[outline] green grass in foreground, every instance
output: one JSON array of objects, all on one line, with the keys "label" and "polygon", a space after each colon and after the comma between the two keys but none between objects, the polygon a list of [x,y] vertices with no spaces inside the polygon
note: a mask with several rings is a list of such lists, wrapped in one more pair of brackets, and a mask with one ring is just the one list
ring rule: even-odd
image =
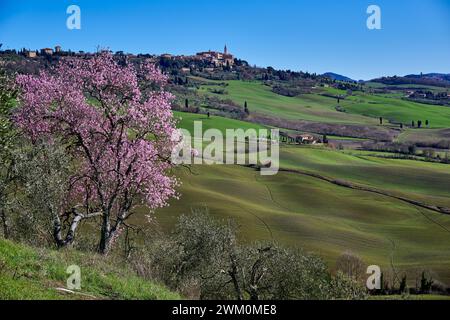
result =
[{"label": "green grass in foreground", "polygon": [[[105,257],[89,254],[85,254],[72,250],[55,251],[46,249],[33,248],[0,239],[0,300],[10,300],[87,299],[117,299],[168,300],[180,299],[179,295],[161,286],[138,277],[130,270],[124,266],[117,265]],[[66,281],[69,276],[66,271],[69,265],[78,265],[81,269],[81,291],[74,294],[63,293],[55,288],[66,288]]]}]

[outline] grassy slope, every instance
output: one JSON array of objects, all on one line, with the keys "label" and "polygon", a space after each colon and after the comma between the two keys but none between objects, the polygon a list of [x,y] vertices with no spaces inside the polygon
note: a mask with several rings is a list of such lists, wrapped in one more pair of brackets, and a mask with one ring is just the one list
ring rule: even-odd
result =
[{"label": "grassy slope", "polygon": [[383,88],[393,88],[416,89],[420,89],[427,90],[435,92],[447,92],[448,89],[443,87],[439,87],[426,85],[412,84],[391,85],[382,84],[384,83],[370,82],[366,82],[365,85],[372,88],[376,89]]},{"label": "grassy slope", "polygon": [[342,104],[343,106],[348,112],[362,115],[370,117],[382,117],[392,121],[401,122],[408,125],[413,120],[417,123],[418,120],[422,120],[423,124],[425,124],[425,120],[429,120],[431,127],[437,128],[450,127],[450,108],[441,106],[436,106],[417,103],[387,96],[375,95],[369,95],[362,93],[356,93],[355,95],[347,98]]},{"label": "grassy slope", "polygon": [[178,173],[184,183],[180,190],[182,196],[181,200],[174,200],[168,208],[158,211],[157,216],[163,226],[170,227],[178,215],[188,212],[191,207],[207,206],[212,216],[233,217],[240,223],[243,237],[248,240],[268,240],[272,236],[282,243],[300,246],[320,254],[333,266],[335,260],[343,251],[350,250],[362,256],[368,264],[379,264],[386,270],[390,270],[392,260],[396,268],[412,272],[417,269],[432,269],[440,280],[450,284],[450,234],[437,223],[443,224],[450,228],[450,217],[415,207],[391,198],[366,192],[347,189],[310,177],[283,172],[271,177],[260,176],[258,172],[248,168],[225,165],[215,166],[195,166],[193,175],[185,171]]},{"label": "grassy slope", "polygon": [[385,159],[373,156],[374,152],[368,152],[351,150],[347,151],[340,151],[323,148],[307,147],[291,147],[282,147],[280,155],[281,167],[305,170],[322,174],[330,177],[342,179],[389,191],[394,194],[401,195],[411,198],[448,207],[450,207],[450,190],[448,186],[450,179],[450,167],[445,164],[408,160],[394,159]]},{"label": "grassy slope", "polygon": [[[302,95],[298,97],[286,97],[272,92],[270,87],[266,86],[259,82],[227,81],[228,85],[225,89],[229,94],[223,95],[216,95],[222,98],[229,98],[242,106],[247,100],[250,112],[256,112],[292,120],[305,120],[321,122],[350,123],[376,124],[375,120],[363,116],[348,114],[336,111],[335,107],[337,103],[335,99],[314,94]],[[206,90],[212,86],[208,86],[200,89],[201,92],[213,95]]]},{"label": "grassy slope", "polygon": [[[237,103],[242,105],[247,100],[250,112],[256,112],[292,120],[306,120],[329,123],[368,124],[374,125],[378,123],[377,118],[382,117],[394,121],[410,124],[412,120],[430,121],[431,126],[435,128],[450,127],[450,108],[416,103],[402,100],[393,95],[372,95],[356,92],[345,100],[341,100],[341,105],[347,112],[339,112],[335,110],[337,103],[335,99],[315,94],[308,94],[295,97],[285,97],[272,92],[270,88],[259,82],[227,81],[228,85],[225,90],[229,93],[227,95],[216,95],[223,98],[230,98]],[[346,94],[345,91],[330,88],[322,90],[334,94]],[[204,86],[199,91],[208,94],[213,94],[206,91],[213,86]]]},{"label": "grassy slope", "polygon": [[443,140],[450,141],[450,128],[440,129],[434,129],[422,128],[420,129],[409,129],[405,131],[400,135],[398,139],[400,142],[415,143],[419,142],[426,143],[437,143]]},{"label": "grassy slope", "polygon": [[226,129],[264,129],[264,126],[252,123],[227,118],[218,116],[212,116],[209,118],[203,114],[196,114],[181,112],[174,112],[174,116],[178,119],[178,127],[186,129],[192,133],[194,132],[194,121],[199,121],[202,123],[202,127],[203,131],[205,131],[212,128],[220,130],[223,133],[225,133]]},{"label": "grassy slope", "polygon": [[[280,151],[281,167],[305,170],[366,185],[390,191],[395,194],[401,195],[431,203],[450,207],[450,190],[447,186],[450,179],[450,173],[448,165],[408,160],[385,159],[371,156],[374,152],[354,151],[340,151],[317,147],[283,146]],[[176,112],[175,116],[183,118],[178,125],[193,132],[193,121],[202,121],[204,129],[216,128],[224,132],[226,128],[234,129],[239,128],[263,128],[255,124],[214,116],[209,119],[203,115]]]},{"label": "grassy slope", "polygon": [[[379,264],[390,270],[392,261],[397,269],[406,269],[410,272],[419,269],[433,269],[441,280],[450,284],[450,233],[444,229],[450,229],[450,217],[413,206],[389,197],[340,187],[311,177],[283,172],[271,177],[263,177],[251,169],[238,166],[217,165],[213,166],[195,166],[193,175],[183,168],[178,174],[184,182],[180,190],[182,197],[179,201],[174,200],[170,207],[158,211],[158,221],[167,228],[173,225],[178,215],[188,212],[191,207],[207,206],[212,215],[236,218],[242,226],[243,237],[250,241],[274,238],[286,244],[298,245],[321,254],[333,265],[336,258],[345,250],[351,250],[363,256],[368,263]],[[374,157],[372,152],[331,150],[315,147],[282,146],[280,154],[281,167],[303,170],[368,185],[416,199],[450,206],[450,191],[447,187],[450,173],[446,165],[406,160],[384,159]],[[189,127],[188,116],[181,125]],[[213,117],[211,124],[222,119]],[[236,125],[241,123],[233,122],[232,129]]]},{"label": "grassy slope", "polygon": [[[137,277],[134,273],[123,266],[117,265],[103,257],[95,255],[87,255],[74,251],[67,250],[58,252],[50,250],[32,248],[0,239],[0,300],[11,299],[135,299],[180,299],[179,295],[171,292],[163,287]],[[82,288],[80,294],[63,294],[54,288],[65,288],[68,275],[65,270],[71,265],[78,265],[81,269],[81,284]]]}]

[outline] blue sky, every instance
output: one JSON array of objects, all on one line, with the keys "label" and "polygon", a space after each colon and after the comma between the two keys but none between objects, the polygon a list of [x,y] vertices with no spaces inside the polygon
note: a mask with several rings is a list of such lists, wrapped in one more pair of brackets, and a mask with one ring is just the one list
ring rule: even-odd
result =
[{"label": "blue sky", "polygon": [[[221,50],[226,42],[232,53],[256,65],[321,73],[329,71],[343,74],[356,79],[367,79],[385,75],[399,75],[424,72],[441,72],[450,73],[450,0],[336,0],[229,0],[225,1],[187,0],[129,0],[125,1],[75,0],[51,0],[31,1],[0,0],[0,41],[4,48],[31,48],[53,47],[58,44],[65,49],[95,51],[97,46],[134,53],[159,53],[190,54],[204,50]],[[382,30],[368,30],[366,26],[366,9],[371,3],[381,7]],[[81,30],[67,30],[66,25],[66,8],[74,3],[81,8]]]}]

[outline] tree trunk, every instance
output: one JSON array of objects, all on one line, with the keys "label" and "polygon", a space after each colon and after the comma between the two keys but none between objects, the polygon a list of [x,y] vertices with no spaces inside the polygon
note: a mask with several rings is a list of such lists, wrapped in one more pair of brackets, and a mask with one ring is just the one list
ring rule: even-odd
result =
[{"label": "tree trunk", "polygon": [[259,300],[259,296],[257,287],[256,286],[250,289],[250,300],[257,301],[255,300]]},{"label": "tree trunk", "polygon": [[239,270],[238,269],[236,258],[234,252],[230,253],[231,269],[229,272],[230,277],[231,277],[234,288],[235,289],[236,297],[238,301],[242,301],[244,299],[242,291],[239,283],[238,274]]},{"label": "tree trunk", "polygon": [[5,239],[9,239],[10,235],[8,223],[6,216],[5,210],[2,208],[0,208],[0,217],[2,225],[3,231],[3,235]]},{"label": "tree trunk", "polygon": [[109,252],[111,248],[112,240],[112,236],[110,235],[106,235],[102,230],[101,241],[100,239],[99,249],[99,253],[103,255],[107,255]]},{"label": "tree trunk", "polygon": [[106,210],[107,214],[103,214],[103,220],[101,232],[101,238],[99,246],[99,254],[107,255],[111,249],[117,237],[119,237],[122,229],[124,222],[129,215],[129,209],[131,205],[131,201],[125,208],[123,208],[117,216],[117,220],[112,224],[110,218],[110,212]]},{"label": "tree trunk", "polygon": [[98,250],[100,254],[105,255],[109,253],[111,245],[112,238],[113,236],[113,232],[111,232],[111,225],[109,216],[109,212],[105,211],[105,214],[103,215],[101,232],[101,236]]},{"label": "tree trunk", "polygon": [[83,215],[78,214],[73,210],[74,217],[72,221],[65,237],[63,239],[62,230],[62,225],[61,220],[58,214],[55,214],[54,221],[54,226],[53,233],[54,239],[58,248],[62,248],[70,246],[73,244],[75,237],[75,233],[78,227],[80,222],[85,218]]}]

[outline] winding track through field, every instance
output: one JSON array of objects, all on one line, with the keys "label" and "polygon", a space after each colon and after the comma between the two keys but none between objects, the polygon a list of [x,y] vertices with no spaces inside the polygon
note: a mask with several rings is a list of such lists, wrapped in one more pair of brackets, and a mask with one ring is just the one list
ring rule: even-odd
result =
[{"label": "winding track through field", "polygon": [[272,202],[282,209],[291,212],[293,211],[289,208],[281,204],[277,201],[275,199],[273,195],[271,190],[267,184],[257,179],[258,175],[259,176],[257,172],[255,175],[255,180],[259,183],[263,184],[267,191],[269,195]]},{"label": "winding track through field", "polygon": [[[433,205],[426,204],[418,201],[393,195],[388,192],[356,184],[341,180],[337,180],[314,173],[300,170],[280,168],[279,171],[304,175],[325,181],[342,187],[374,193],[402,201],[415,206],[417,211],[426,219],[439,227],[445,232],[450,233],[450,230],[444,225],[433,219],[427,215],[425,213],[422,209],[428,209],[439,213],[450,214],[450,209]],[[394,259],[395,252],[397,249],[397,245],[394,240],[388,237],[387,239],[391,246],[390,261],[390,265],[394,276],[394,280],[399,281],[398,273],[395,266]],[[263,184],[270,195],[271,201],[281,208],[290,211],[290,209],[282,205],[275,200],[269,186],[257,179],[257,173],[255,176],[255,180]]]},{"label": "winding track through field", "polygon": [[[330,178],[319,174],[301,170],[296,169],[292,169],[280,168],[279,171],[282,172],[294,173],[311,177],[325,181],[339,186],[357,190],[369,192],[385,196],[399,200],[415,206],[419,207],[440,213],[450,215],[450,208],[425,203],[404,197],[391,194],[389,192],[358,184],[357,184],[343,180]],[[450,231],[448,229],[444,227],[446,231]]]},{"label": "winding track through field", "polygon": [[449,229],[444,225],[433,219],[425,214],[421,209],[417,207],[418,208],[416,208],[419,213],[428,220],[433,223],[440,227],[445,231],[450,234],[450,229]]},{"label": "winding track through field", "polygon": [[394,277],[394,281],[399,281],[398,273],[395,267],[394,260],[394,255],[397,248],[396,244],[394,240],[388,237],[387,238],[391,245],[390,264]]},{"label": "winding track through field", "polygon": [[268,231],[271,239],[274,240],[274,236],[272,231],[268,223],[262,218],[258,216],[258,215],[239,205],[238,206],[238,207],[245,211],[256,218],[263,223],[266,228]]},{"label": "winding track through field", "polygon": [[[241,210],[245,211],[256,218],[257,219],[264,225],[267,230],[269,234],[271,239],[274,240],[274,236],[272,231],[268,223],[262,218],[256,214],[245,208],[239,205],[237,205]],[[264,183],[265,186],[269,191],[270,196],[273,202],[279,205],[273,198],[270,190]],[[194,187],[194,186],[190,180],[188,178],[188,183],[192,186],[190,187]],[[255,176],[255,180],[258,182],[259,182],[256,178],[256,174]],[[192,171],[190,169],[190,171],[192,175]]]}]

